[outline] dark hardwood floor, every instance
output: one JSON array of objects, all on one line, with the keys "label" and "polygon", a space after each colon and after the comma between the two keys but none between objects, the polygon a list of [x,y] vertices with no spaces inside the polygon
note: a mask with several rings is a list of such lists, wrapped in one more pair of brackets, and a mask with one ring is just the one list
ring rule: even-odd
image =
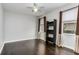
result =
[{"label": "dark hardwood floor", "polygon": [[37,40],[29,40],[16,42],[11,43],[7,43],[5,44],[2,52],[1,55],[76,55],[74,52],[66,48],[53,47],[53,46],[49,44],[47,45],[44,41],[36,39]]}]

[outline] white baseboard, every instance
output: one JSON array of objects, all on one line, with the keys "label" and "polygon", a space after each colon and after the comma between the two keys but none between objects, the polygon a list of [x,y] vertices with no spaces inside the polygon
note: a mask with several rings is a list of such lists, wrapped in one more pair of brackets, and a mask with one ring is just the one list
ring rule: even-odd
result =
[{"label": "white baseboard", "polygon": [[42,39],[40,40],[47,41],[43,39]]},{"label": "white baseboard", "polygon": [[68,46],[64,45],[61,47],[65,47],[74,51],[74,49]]},{"label": "white baseboard", "polygon": [[[73,48],[66,45],[62,45],[59,47],[64,47],[69,49],[75,51]],[[55,44],[58,46],[60,45]]]},{"label": "white baseboard", "polygon": [[0,48],[0,55],[2,51],[4,46],[4,43],[3,43]]},{"label": "white baseboard", "polygon": [[37,38],[32,38],[34,39],[24,39],[16,40],[6,41],[3,43],[8,43],[15,42],[27,40],[32,40]]}]

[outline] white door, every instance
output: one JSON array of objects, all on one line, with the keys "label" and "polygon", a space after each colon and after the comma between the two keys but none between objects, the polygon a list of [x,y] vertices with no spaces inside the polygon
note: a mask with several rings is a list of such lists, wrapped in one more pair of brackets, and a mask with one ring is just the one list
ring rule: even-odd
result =
[{"label": "white door", "polygon": [[[75,33],[76,29],[75,31],[76,27],[76,23],[65,23],[67,24],[63,25],[63,29],[62,38],[63,46],[74,50],[75,46],[75,43],[76,37]],[[65,29],[64,27],[65,25]]]},{"label": "white door", "polygon": [[62,39],[61,37],[62,42],[62,46],[69,48],[74,50],[75,48],[75,42],[76,38],[75,31],[76,33],[76,28],[77,14],[77,10],[79,9],[75,8],[73,9],[72,9],[62,13]]}]

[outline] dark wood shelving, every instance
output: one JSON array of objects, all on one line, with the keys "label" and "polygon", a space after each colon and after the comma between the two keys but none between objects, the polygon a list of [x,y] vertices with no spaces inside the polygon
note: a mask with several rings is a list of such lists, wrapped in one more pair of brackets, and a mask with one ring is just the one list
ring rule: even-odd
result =
[{"label": "dark wood shelving", "polygon": [[[52,44],[54,44],[55,46],[56,40],[56,20],[49,22],[48,20],[47,23],[47,27],[46,38],[46,42]],[[51,27],[52,25],[54,29],[49,29],[49,27]],[[49,37],[49,34],[53,35],[51,36],[53,37]]]},{"label": "dark wood shelving", "polygon": [[52,34],[54,33],[54,30],[47,30],[47,33]]}]

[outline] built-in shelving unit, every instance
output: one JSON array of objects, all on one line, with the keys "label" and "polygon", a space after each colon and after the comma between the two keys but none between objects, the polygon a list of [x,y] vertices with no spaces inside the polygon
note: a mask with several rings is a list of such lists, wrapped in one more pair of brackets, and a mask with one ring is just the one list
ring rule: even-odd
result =
[{"label": "built-in shelving unit", "polygon": [[55,45],[56,41],[56,20],[49,22],[48,20],[47,23],[47,28],[46,37],[46,41],[47,43],[51,43],[51,44]]}]

